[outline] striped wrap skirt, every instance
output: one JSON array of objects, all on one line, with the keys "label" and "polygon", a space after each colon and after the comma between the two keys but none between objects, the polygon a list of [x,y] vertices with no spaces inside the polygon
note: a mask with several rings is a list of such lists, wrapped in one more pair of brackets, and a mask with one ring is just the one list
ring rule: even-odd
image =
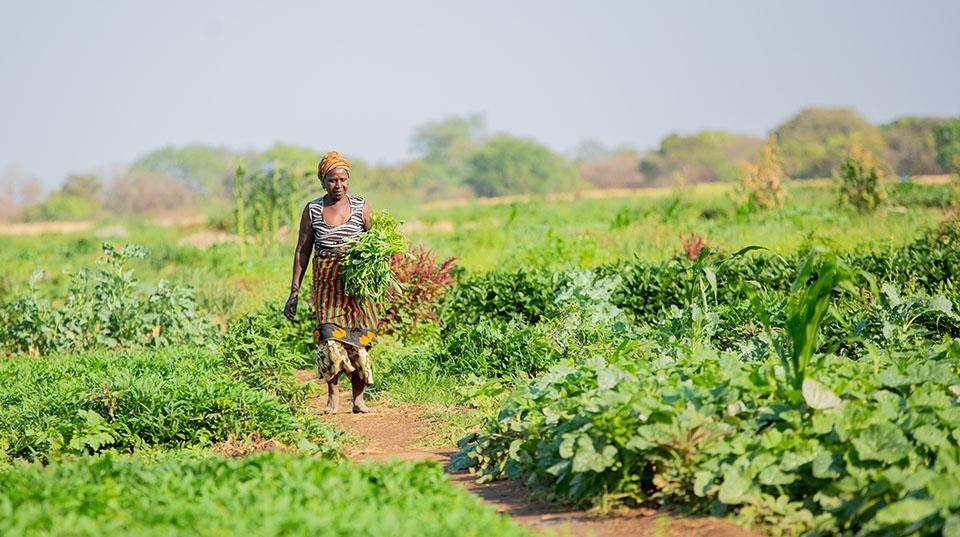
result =
[{"label": "striped wrap skirt", "polygon": [[312,297],[317,321],[315,335],[322,348],[327,341],[336,341],[340,343],[365,350],[369,349],[374,343],[378,321],[376,306],[371,299],[351,296],[345,294],[344,285],[339,277],[339,260],[345,250],[341,248],[320,251],[314,254]]}]

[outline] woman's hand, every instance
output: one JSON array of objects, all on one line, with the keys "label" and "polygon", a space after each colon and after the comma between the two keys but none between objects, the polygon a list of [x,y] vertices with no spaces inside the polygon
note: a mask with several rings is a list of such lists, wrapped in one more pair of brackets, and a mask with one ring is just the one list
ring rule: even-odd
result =
[{"label": "woman's hand", "polygon": [[293,321],[295,317],[297,311],[298,301],[298,292],[292,292],[286,303],[284,307],[283,313],[288,320]]}]

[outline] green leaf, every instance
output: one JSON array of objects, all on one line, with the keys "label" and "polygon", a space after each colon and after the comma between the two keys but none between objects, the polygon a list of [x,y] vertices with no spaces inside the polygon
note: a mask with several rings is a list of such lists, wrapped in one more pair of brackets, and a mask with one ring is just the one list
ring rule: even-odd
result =
[{"label": "green leaf", "polygon": [[954,515],[947,518],[944,524],[942,531],[942,537],[960,537],[960,515]]},{"label": "green leaf", "polygon": [[912,446],[898,427],[889,423],[876,423],[870,425],[856,437],[851,440],[861,460],[874,460],[889,463],[894,463],[906,457],[912,450]]},{"label": "green leaf", "polygon": [[888,505],[876,513],[875,523],[886,525],[896,525],[903,524],[908,525],[928,517],[936,513],[939,509],[932,500],[924,499],[907,498],[898,502]]},{"label": "green leaf", "polygon": [[830,452],[825,450],[818,452],[813,461],[811,470],[814,477],[821,479],[832,479],[840,476],[840,469],[835,466],[836,457]]},{"label": "green leaf", "polygon": [[753,484],[752,480],[741,475],[739,470],[731,469],[724,473],[724,478],[719,490],[718,497],[719,501],[725,504],[732,505],[736,505],[744,502],[747,493]]},{"label": "green leaf", "polygon": [[617,451],[616,447],[609,445],[605,446],[601,452],[596,452],[592,439],[587,435],[581,435],[578,440],[577,445],[577,451],[572,462],[572,472],[578,472],[591,471],[599,473],[613,464]]},{"label": "green leaf", "polygon": [[701,497],[705,497],[707,493],[707,488],[714,482],[714,476],[713,472],[699,471],[695,473],[693,489],[696,496]]},{"label": "green leaf", "polygon": [[960,319],[952,310],[952,304],[949,299],[948,299],[942,295],[937,295],[929,300],[927,306],[929,311],[934,312],[938,312],[952,319]]},{"label": "green leaf", "polygon": [[930,425],[922,425],[912,430],[911,434],[916,441],[926,445],[931,448],[936,449],[943,449],[948,448],[950,444],[947,432]]},{"label": "green leaf", "polygon": [[842,405],[843,401],[827,388],[818,383],[817,381],[811,378],[804,378],[802,385],[802,394],[807,405],[817,410],[826,410],[839,408]]}]

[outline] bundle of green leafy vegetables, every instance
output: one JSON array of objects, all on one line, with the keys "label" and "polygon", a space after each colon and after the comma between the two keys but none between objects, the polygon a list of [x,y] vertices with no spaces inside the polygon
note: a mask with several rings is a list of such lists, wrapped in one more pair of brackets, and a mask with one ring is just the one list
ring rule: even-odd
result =
[{"label": "bundle of green leafy vegetables", "polygon": [[349,295],[380,300],[389,289],[400,290],[401,286],[391,268],[391,257],[405,251],[407,247],[407,239],[399,229],[400,222],[387,213],[381,212],[372,216],[370,229],[360,235],[348,245],[345,255],[340,259],[340,276],[345,286],[345,292]]}]

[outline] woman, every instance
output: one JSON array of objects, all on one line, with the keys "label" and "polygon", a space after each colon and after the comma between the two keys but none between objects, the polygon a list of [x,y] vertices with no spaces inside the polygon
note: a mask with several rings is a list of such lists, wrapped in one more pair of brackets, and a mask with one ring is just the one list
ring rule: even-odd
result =
[{"label": "woman", "polygon": [[351,375],[354,414],[371,412],[364,402],[364,389],[374,381],[367,351],[373,342],[378,321],[375,306],[371,300],[347,295],[338,276],[339,260],[345,251],[349,240],[369,229],[371,209],[363,198],[348,194],[350,171],[350,162],[337,151],[329,151],[318,164],[318,177],[322,182],[327,195],[307,203],[301,216],[298,243],[295,251],[291,292],[284,309],[286,317],[292,320],[296,314],[299,290],[312,250],[314,251],[312,299],[314,303],[317,325],[319,375],[327,384],[328,398],[324,412],[335,413],[339,410],[338,381],[341,372]]}]

